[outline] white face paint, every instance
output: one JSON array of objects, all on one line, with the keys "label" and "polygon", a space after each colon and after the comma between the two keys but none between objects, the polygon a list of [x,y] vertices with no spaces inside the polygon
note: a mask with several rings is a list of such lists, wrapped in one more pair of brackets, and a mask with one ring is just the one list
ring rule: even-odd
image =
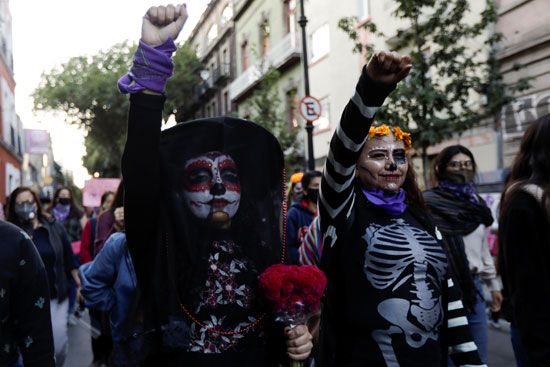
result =
[{"label": "white face paint", "polygon": [[184,184],[184,198],[187,205],[190,210],[197,218],[205,219],[212,215],[217,220],[223,221],[233,218],[237,211],[240,203],[241,189],[236,165],[233,159],[228,155],[217,152],[209,152],[204,155],[188,160],[185,165]]},{"label": "white face paint", "polygon": [[402,186],[405,180],[408,169],[408,162],[403,141],[396,141],[393,135],[368,139],[357,162],[357,169],[358,175],[364,185],[368,187],[380,189],[389,192],[397,192]]}]

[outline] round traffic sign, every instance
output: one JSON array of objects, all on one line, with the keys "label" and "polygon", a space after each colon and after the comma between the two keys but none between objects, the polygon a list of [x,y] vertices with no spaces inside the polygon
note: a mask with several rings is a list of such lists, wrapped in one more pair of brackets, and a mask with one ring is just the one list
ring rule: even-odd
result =
[{"label": "round traffic sign", "polygon": [[314,121],[318,119],[321,115],[322,110],[321,105],[319,100],[311,96],[304,96],[300,102],[300,114],[308,121]]}]

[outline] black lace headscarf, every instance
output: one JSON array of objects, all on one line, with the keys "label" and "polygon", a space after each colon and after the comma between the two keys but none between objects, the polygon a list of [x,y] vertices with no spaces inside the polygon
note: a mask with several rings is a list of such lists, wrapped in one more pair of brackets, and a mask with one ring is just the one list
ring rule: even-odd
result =
[{"label": "black lace headscarf", "polygon": [[[156,247],[153,264],[147,274],[142,274],[141,279],[148,276],[155,291],[150,293],[157,296],[155,311],[160,322],[165,321],[172,315],[182,315],[181,304],[192,312],[196,307],[207,276],[208,258],[212,242],[218,237],[229,238],[239,246],[241,255],[249,262],[251,270],[246,281],[252,288],[256,287],[257,277],[267,266],[281,261],[281,212],[284,199],[283,182],[284,159],[279,143],[271,133],[253,122],[233,118],[221,117],[217,118],[195,120],[181,124],[162,132],[160,146],[161,178],[161,203],[157,241],[161,245]],[[220,229],[210,218],[198,219],[190,210],[184,199],[185,165],[189,160],[213,152],[229,156],[235,161],[240,187],[240,204],[228,228]],[[261,310],[262,305],[255,305],[254,309]]]}]

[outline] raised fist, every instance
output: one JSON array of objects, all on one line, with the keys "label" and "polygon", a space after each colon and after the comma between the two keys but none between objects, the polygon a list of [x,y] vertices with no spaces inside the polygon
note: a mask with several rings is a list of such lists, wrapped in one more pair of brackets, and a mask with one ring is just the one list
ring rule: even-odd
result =
[{"label": "raised fist", "polygon": [[141,40],[145,43],[152,46],[158,46],[164,43],[169,38],[176,39],[188,17],[186,6],[187,5],[184,4],[180,5],[172,5],[151,7],[143,18]]},{"label": "raised fist", "polygon": [[407,76],[412,67],[410,56],[402,56],[395,52],[388,52],[382,51],[373,56],[368,63],[367,68],[367,73],[372,80],[376,82],[391,85],[396,84]]}]

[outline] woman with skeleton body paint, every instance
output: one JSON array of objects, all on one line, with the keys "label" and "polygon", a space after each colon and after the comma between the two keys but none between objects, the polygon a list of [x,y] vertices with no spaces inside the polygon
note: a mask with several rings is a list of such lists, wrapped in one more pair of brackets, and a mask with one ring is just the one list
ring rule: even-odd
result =
[{"label": "woman with skeleton body paint", "polygon": [[125,194],[125,224],[128,244],[136,270],[142,308],[137,314],[143,314],[146,333],[134,336],[145,338],[145,344],[151,351],[144,365],[181,366],[275,366],[284,359],[285,352],[291,359],[300,360],[307,358],[312,348],[311,336],[305,325],[284,332],[282,327],[271,321],[257,292],[257,277],[268,266],[281,261],[284,254],[279,231],[281,206],[284,199],[283,184],[283,155],[277,140],[265,129],[249,121],[224,117],[191,121],[160,132],[165,83],[172,71],[171,53],[176,49],[173,41],[179,33],[187,16],[185,6],[151,7],[143,19],[142,37],[131,71],[118,81],[122,92],[131,93],[128,132],[122,164]]},{"label": "woman with skeleton body paint", "polygon": [[375,113],[386,97],[412,68],[410,57],[382,51],[373,57],[362,73],[353,96],[343,112],[340,123],[332,139],[320,190],[319,210],[323,247],[321,266],[328,278],[327,292],[322,315],[319,362],[322,367],[373,366],[441,366],[446,364],[448,349],[456,366],[481,366],[476,346],[472,341],[458,289],[453,283],[447,264],[447,258],[442,246],[440,234],[428,215],[406,151],[411,147],[410,135],[398,128],[380,124],[372,126]]}]

